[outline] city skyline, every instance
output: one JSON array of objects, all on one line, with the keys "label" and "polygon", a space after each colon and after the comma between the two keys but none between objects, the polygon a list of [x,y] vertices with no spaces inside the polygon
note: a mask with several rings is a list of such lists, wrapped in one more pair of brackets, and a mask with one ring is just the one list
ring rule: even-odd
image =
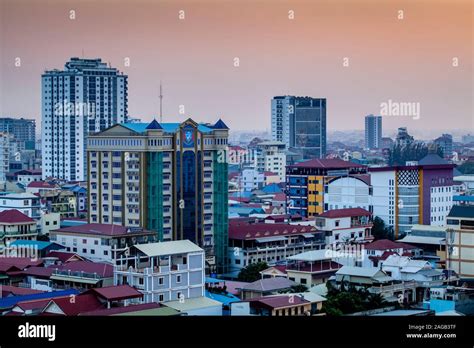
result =
[{"label": "city skyline", "polygon": [[[305,1],[271,3],[263,1],[245,7],[230,3],[221,3],[182,1],[177,3],[141,1],[139,6],[127,2],[99,3],[82,1],[46,2],[40,4],[26,1],[5,1],[1,3],[2,21],[1,30],[2,54],[0,115],[40,119],[41,103],[40,75],[51,68],[63,69],[64,63],[72,57],[101,58],[129,76],[129,116],[148,122],[159,115],[159,83],[163,82],[163,100],[164,122],[190,117],[201,122],[211,122],[220,117],[225,118],[231,130],[270,129],[271,98],[277,95],[296,95],[327,99],[328,131],[362,129],[365,114],[380,114],[383,102],[420,103],[420,117],[384,116],[384,128],[388,130],[404,126],[412,130],[445,130],[445,116],[449,115],[450,123],[461,129],[473,129],[472,96],[472,44],[470,6],[469,1],[427,3],[389,2],[373,7],[371,1],[356,4],[320,2],[316,4]],[[115,29],[114,20],[130,15],[130,20],[122,24],[120,35]],[[440,19],[444,22],[443,31],[436,31]],[[20,66],[16,67],[16,58],[21,58]],[[453,67],[455,57],[459,66]],[[404,19],[398,18],[401,9]]]}]

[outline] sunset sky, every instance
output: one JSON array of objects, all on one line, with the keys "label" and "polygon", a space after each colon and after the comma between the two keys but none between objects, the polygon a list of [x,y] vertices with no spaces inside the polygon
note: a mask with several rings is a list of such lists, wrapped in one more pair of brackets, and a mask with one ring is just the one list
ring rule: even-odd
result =
[{"label": "sunset sky", "polygon": [[[0,0],[0,116],[36,118],[40,126],[41,73],[46,69],[62,68],[70,57],[100,58],[129,75],[129,115],[148,121],[159,114],[159,80],[164,84],[164,121],[177,121],[189,116],[197,121],[214,122],[221,116],[232,130],[270,129],[270,101],[273,96],[287,94],[327,98],[328,130],[364,129],[364,115],[380,113],[380,104],[389,100],[401,102],[420,102],[420,118],[386,116],[383,121],[385,130],[407,125],[410,129],[464,129],[474,131],[473,94],[473,0],[392,1],[388,0],[266,1],[233,0],[209,1],[142,1]],[[179,115],[179,105],[185,105],[186,116]],[[75,10],[76,20],[70,20],[70,10]],[[179,20],[179,10],[184,10],[185,20]],[[21,58],[21,67],[15,67],[16,57]],[[349,58],[349,67],[343,67],[344,57]],[[131,63],[130,68],[123,65],[128,56]],[[240,61],[240,67],[233,66],[236,56]],[[403,20],[398,19],[399,10],[403,10]],[[452,67],[455,56],[460,66]],[[289,11],[294,11],[294,19],[289,19]]]}]

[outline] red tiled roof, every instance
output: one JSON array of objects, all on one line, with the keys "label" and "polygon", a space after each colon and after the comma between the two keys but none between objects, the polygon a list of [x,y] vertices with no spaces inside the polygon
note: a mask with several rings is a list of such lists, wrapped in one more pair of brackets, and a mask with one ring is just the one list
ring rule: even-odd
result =
[{"label": "red tiled roof", "polygon": [[305,304],[310,302],[301,297],[297,295],[294,296],[283,295],[279,296],[269,296],[252,299],[248,301],[253,305],[261,304],[265,307],[273,309],[278,308],[290,307]]},{"label": "red tiled roof", "polygon": [[65,315],[70,316],[74,316],[85,312],[89,312],[100,308],[104,308],[104,306],[97,298],[97,297],[91,294],[85,294],[81,295],[74,296],[74,302],[70,296],[58,298],[51,299],[49,303],[44,310],[44,313],[49,313],[48,309],[53,302],[60,308]]},{"label": "red tiled roof", "polygon": [[382,255],[380,256],[369,256],[369,259],[374,260],[385,260],[391,255],[399,255],[395,252],[391,251],[384,251]]},{"label": "red tiled roof", "polygon": [[319,215],[318,217],[335,218],[351,217],[362,216],[370,216],[373,214],[368,211],[362,208],[356,207],[358,208],[354,208],[336,209],[327,211]]},{"label": "red tiled roof", "polygon": [[278,174],[274,172],[270,171],[265,171],[263,172],[264,176],[277,176]]},{"label": "red tiled roof", "polygon": [[398,249],[403,248],[403,246],[390,240],[386,239],[380,239],[382,240],[378,240],[371,243],[364,244],[364,248],[367,250],[385,250]]},{"label": "red tiled roof", "polygon": [[138,230],[135,232],[127,232],[128,228],[120,225],[109,224],[89,223],[91,224],[86,224],[68,227],[56,229],[51,232],[61,232],[79,234],[103,235],[108,236],[118,236],[127,234],[144,233],[153,233],[150,231],[144,230],[140,231]]},{"label": "red tiled roof", "polygon": [[24,275],[34,276],[41,277],[45,277],[49,278],[55,269],[52,267],[38,267],[34,266],[28,268],[21,273]]},{"label": "red tiled roof", "polygon": [[42,293],[43,291],[31,289],[29,288],[23,288],[14,286],[6,285],[1,285],[0,287],[1,293],[1,297],[6,297],[10,295],[27,295],[39,293]]},{"label": "red tiled roof", "polygon": [[36,221],[19,211],[15,209],[10,209],[12,210],[5,210],[2,212],[0,212],[0,223],[31,223]]},{"label": "red tiled roof", "polygon": [[100,309],[88,312],[82,313],[78,315],[85,316],[103,316],[114,315],[118,314],[125,313],[140,311],[151,309],[160,308],[164,306],[159,303],[143,303],[145,304],[130,305],[123,307],[116,307],[108,309]]},{"label": "red tiled roof", "polygon": [[143,297],[143,294],[134,288],[128,285],[120,285],[116,286],[111,286],[99,288],[94,288],[87,291],[87,293],[95,293],[100,297],[105,299],[109,301],[117,301],[127,299],[135,298],[139,298]]},{"label": "red tiled roof", "polygon": [[54,257],[56,258],[63,263],[69,262],[72,259],[76,258],[80,260],[84,260],[84,258],[75,253],[69,252],[55,251],[51,251],[45,256],[48,257]]},{"label": "red tiled roof", "polygon": [[30,258],[26,257],[0,257],[0,269],[8,268],[9,267],[13,266],[20,270],[22,270],[28,267],[41,265],[44,262],[40,259],[34,260]]},{"label": "red tiled roof", "polygon": [[338,159],[312,159],[307,161],[301,162],[287,167],[315,168],[328,169],[335,169],[358,168],[365,168],[366,166],[351,162]]},{"label": "red tiled roof", "polygon": [[265,218],[265,220],[271,220],[280,222],[284,222],[284,220],[289,218],[292,216],[288,214],[279,214],[277,215],[271,215]]},{"label": "red tiled roof", "polygon": [[401,242],[397,242],[397,244],[398,244],[404,249],[408,249],[406,250],[413,249],[418,249],[418,247],[414,246],[413,245]]},{"label": "red tiled roof", "polygon": [[286,194],[284,193],[276,193],[273,198],[272,200],[275,201],[286,201]]},{"label": "red tiled roof", "polygon": [[297,235],[305,233],[312,233],[317,232],[316,228],[312,226],[295,225],[276,223],[231,223],[229,226],[229,239],[248,240],[253,240],[259,238],[278,236]]},{"label": "red tiled roof", "polygon": [[229,197],[229,200],[240,202],[246,203],[250,202],[250,199],[249,198],[241,197]]},{"label": "red tiled roof", "polygon": [[[16,305],[24,311],[31,310],[43,310],[50,301],[52,299],[46,299],[34,300],[18,302]],[[69,298],[69,296],[66,297]]]},{"label": "red tiled roof", "polygon": [[45,181],[32,181],[26,186],[29,188],[54,188],[57,186],[53,185],[52,185]]}]

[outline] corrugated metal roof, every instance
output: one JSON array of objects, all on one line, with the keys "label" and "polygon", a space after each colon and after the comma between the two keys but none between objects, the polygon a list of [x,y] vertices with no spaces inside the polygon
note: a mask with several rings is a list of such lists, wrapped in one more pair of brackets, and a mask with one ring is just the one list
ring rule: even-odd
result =
[{"label": "corrugated metal roof", "polygon": [[33,300],[45,299],[71,295],[75,295],[79,294],[79,291],[75,289],[69,289],[67,290],[55,291],[49,292],[45,292],[27,295],[17,296],[12,296],[0,299],[0,308],[10,308],[14,306],[19,302]]},{"label": "corrugated metal roof", "polygon": [[152,257],[157,256],[161,256],[178,254],[194,252],[200,252],[204,250],[200,247],[188,240],[180,240],[178,241],[172,241],[162,242],[143,244],[134,245],[135,249],[136,248],[148,256]]}]

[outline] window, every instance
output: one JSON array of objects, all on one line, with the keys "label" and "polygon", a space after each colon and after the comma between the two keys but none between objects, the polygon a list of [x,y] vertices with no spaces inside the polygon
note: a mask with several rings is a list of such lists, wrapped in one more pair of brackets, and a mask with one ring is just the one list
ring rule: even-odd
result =
[{"label": "window", "polygon": [[91,254],[95,254],[95,250],[93,249],[91,249]]},{"label": "window", "polygon": [[74,246],[72,250],[74,251],[72,252],[77,252],[77,248],[75,247]]},{"label": "window", "polygon": [[83,244],[87,244],[87,239],[83,239],[82,242]]},{"label": "window", "polygon": [[301,278],[300,280],[301,284],[307,284],[307,280],[305,278]]},{"label": "window", "polygon": [[176,278],[176,283],[181,283],[181,275],[177,275]]},{"label": "window", "polygon": [[138,283],[139,285],[143,285],[144,283],[144,278],[140,277],[139,279],[138,277]]},{"label": "window", "polygon": [[83,248],[82,251],[83,253],[87,253],[87,249]]},{"label": "window", "polygon": [[103,250],[103,253],[106,257],[108,255],[108,251],[106,249],[104,252]]},{"label": "window", "polygon": [[164,296],[165,295],[161,294],[159,296],[159,302],[163,302],[164,300]]},{"label": "window", "polygon": [[94,245],[98,245],[99,244],[98,240],[94,240]]},{"label": "window", "polygon": [[338,227],[339,227],[339,225],[340,221],[338,220],[335,221],[335,226]]}]

